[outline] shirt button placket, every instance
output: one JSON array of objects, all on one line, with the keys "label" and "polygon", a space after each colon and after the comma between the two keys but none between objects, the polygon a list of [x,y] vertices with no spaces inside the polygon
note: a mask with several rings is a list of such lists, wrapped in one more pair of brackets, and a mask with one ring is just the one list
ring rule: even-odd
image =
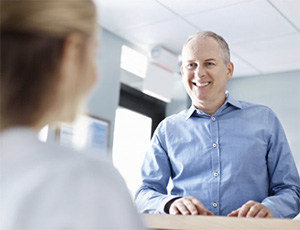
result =
[{"label": "shirt button placket", "polygon": [[218,124],[217,120],[215,116],[211,116],[210,118],[211,122],[211,126],[212,154],[213,177],[215,178],[213,184],[212,195],[213,201],[212,205],[215,210],[214,211],[215,214],[218,215],[220,214],[219,209],[219,204],[218,206],[220,194],[220,189],[219,185],[220,181],[220,177],[219,173],[220,167],[219,150],[219,146],[218,142],[219,138],[219,131]]}]

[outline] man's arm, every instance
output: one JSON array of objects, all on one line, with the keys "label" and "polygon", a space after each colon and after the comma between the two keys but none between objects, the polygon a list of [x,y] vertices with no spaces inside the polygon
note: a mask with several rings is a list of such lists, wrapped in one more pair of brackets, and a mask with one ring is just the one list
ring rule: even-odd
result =
[{"label": "man's arm", "polygon": [[283,129],[278,119],[272,111],[270,111],[269,122],[270,132],[270,136],[268,144],[268,152],[266,157],[269,177],[269,196],[264,199],[261,203],[253,201],[249,201],[239,208],[228,215],[228,216],[247,217],[265,217],[286,218],[293,218],[300,212],[300,181],[297,169],[292,155]]},{"label": "man's arm", "polygon": [[270,138],[267,159],[267,163],[270,181],[269,186],[269,197],[268,197],[262,201],[262,204],[272,211],[274,217],[291,218],[295,216],[299,213],[300,209],[300,181],[299,176],[291,151],[289,147],[288,142],[283,129],[277,117],[272,112],[271,115],[274,115],[268,120],[272,123],[273,131]]},{"label": "man's arm", "polygon": [[135,197],[136,206],[139,212],[154,213],[162,213],[190,215],[213,215],[213,213],[206,209],[200,201],[193,197],[181,197],[167,194],[167,187],[171,173],[171,164],[167,152],[167,147],[164,135],[165,134],[163,124],[161,124],[157,129],[151,142],[151,146],[147,152],[145,158],[142,168],[142,186],[138,190]]},{"label": "man's arm", "polygon": [[139,212],[144,213],[165,213],[164,208],[167,203],[178,196],[167,195],[167,187],[171,173],[171,169],[169,160],[167,152],[167,147],[164,139],[164,133],[165,135],[163,124],[160,124],[155,132],[153,137],[151,141],[151,144],[146,154],[142,167],[141,171],[142,175],[142,184],[136,193],[135,200],[136,205]]}]

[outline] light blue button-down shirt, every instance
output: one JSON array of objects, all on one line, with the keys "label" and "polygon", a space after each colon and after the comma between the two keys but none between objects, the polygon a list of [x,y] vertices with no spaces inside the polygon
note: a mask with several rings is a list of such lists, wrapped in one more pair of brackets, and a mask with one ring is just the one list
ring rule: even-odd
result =
[{"label": "light blue button-down shirt", "polygon": [[[158,213],[165,213],[164,208],[167,202],[176,197],[193,196],[200,200],[208,210],[212,211],[216,215],[226,215],[250,200],[260,202],[270,209],[274,217],[283,217],[292,218],[300,212],[300,183],[299,176],[283,129],[276,115],[268,107],[237,101],[228,94],[225,102],[212,117],[193,107],[180,113],[169,117],[160,123],[151,141],[151,146],[148,150],[142,168],[142,185],[136,193],[136,204],[139,212]],[[170,177],[174,185],[171,194],[167,194],[167,186]]]}]

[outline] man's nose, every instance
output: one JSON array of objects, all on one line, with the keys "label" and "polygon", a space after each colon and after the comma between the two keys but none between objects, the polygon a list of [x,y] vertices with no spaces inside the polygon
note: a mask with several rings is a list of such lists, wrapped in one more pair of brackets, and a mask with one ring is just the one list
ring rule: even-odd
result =
[{"label": "man's nose", "polygon": [[198,66],[195,70],[194,75],[196,76],[194,77],[201,78],[205,76],[205,70],[200,66]]}]

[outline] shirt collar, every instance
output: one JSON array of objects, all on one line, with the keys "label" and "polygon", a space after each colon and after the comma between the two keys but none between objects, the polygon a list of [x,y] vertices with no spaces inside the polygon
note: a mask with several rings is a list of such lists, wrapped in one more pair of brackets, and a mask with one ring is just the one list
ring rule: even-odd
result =
[{"label": "shirt collar", "polygon": [[[219,108],[215,114],[218,113],[218,114],[222,112],[224,109],[228,107],[228,103],[229,104],[239,109],[243,108],[242,107],[241,103],[231,96],[228,91],[225,92],[226,96],[226,99],[223,105]],[[201,115],[207,115],[206,113],[201,110],[198,109],[192,104],[188,111],[187,112],[186,120],[187,120],[196,112]]]}]

